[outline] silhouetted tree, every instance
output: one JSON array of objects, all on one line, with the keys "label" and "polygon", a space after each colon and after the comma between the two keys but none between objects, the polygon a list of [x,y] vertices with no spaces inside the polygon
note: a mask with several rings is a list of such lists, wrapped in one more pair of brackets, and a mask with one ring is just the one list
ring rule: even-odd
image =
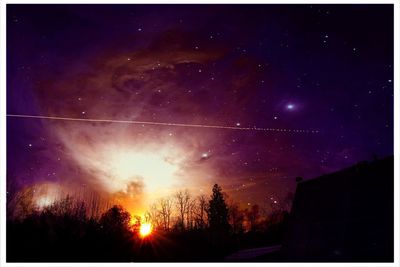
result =
[{"label": "silhouetted tree", "polygon": [[206,227],[207,225],[207,214],[208,206],[207,199],[205,195],[201,195],[197,197],[197,201],[196,202],[197,204],[194,209],[195,221],[196,227],[202,229]]},{"label": "silhouetted tree", "polygon": [[21,190],[8,198],[7,201],[7,216],[10,218],[15,218],[22,219],[29,215],[30,214],[35,211],[35,205],[33,200],[36,187],[26,187]]},{"label": "silhouetted tree", "polygon": [[181,228],[183,231],[185,228],[185,219],[188,214],[188,212],[190,201],[190,196],[188,191],[186,190],[184,191],[179,191],[175,194],[176,204],[178,212],[178,224]]},{"label": "silhouetted tree", "polygon": [[132,224],[132,228],[136,231],[138,231],[139,230],[142,223],[142,219],[141,216],[137,215],[134,215],[132,220],[131,218]]},{"label": "silhouetted tree", "polygon": [[246,217],[250,227],[250,231],[254,231],[257,230],[258,222],[258,221],[260,217],[260,210],[258,205],[256,204],[252,206],[250,210],[246,210]]},{"label": "silhouetted tree", "polygon": [[[148,214],[150,218],[151,223],[153,226],[153,228],[157,229],[161,228],[162,224],[162,218],[161,211],[158,207],[157,203],[155,203],[151,205]],[[146,215],[145,216],[146,218]]]},{"label": "silhouetted tree", "polygon": [[172,200],[169,198],[161,198],[160,201],[161,211],[160,211],[162,219],[164,230],[169,230],[170,228],[171,219],[172,211]]},{"label": "silhouetted tree", "polygon": [[87,219],[87,211],[85,202],[81,201],[74,203],[73,212],[74,210],[74,216],[79,220],[83,221]]},{"label": "silhouetted tree", "polygon": [[194,199],[189,199],[187,208],[186,213],[186,226],[188,229],[192,229],[194,228],[195,216],[195,211],[197,203],[197,199],[196,198]]},{"label": "silhouetted tree", "polygon": [[228,213],[229,215],[229,222],[231,226],[232,230],[233,233],[236,234],[241,233],[244,231],[243,226],[244,219],[244,215],[243,211],[239,209],[239,205],[237,203],[233,203],[229,205]]},{"label": "silhouetted tree", "polygon": [[76,212],[74,212],[74,199],[69,195],[68,195],[64,198],[60,199],[60,200],[53,203],[53,204],[46,208],[46,209],[50,209],[53,213],[59,216],[64,215],[71,215]]},{"label": "silhouetted tree", "polygon": [[115,205],[102,215],[99,222],[102,227],[106,232],[119,233],[124,234],[129,231],[131,217],[129,213],[122,208],[122,206],[116,205]]},{"label": "silhouetted tree", "polygon": [[101,255],[100,257],[104,257],[104,261],[111,261],[117,258],[120,260],[129,259],[132,250],[133,242],[133,233],[130,226],[131,222],[131,218],[130,213],[126,211],[123,207],[118,205],[115,205],[112,207],[102,215],[99,221],[101,231],[100,236],[100,241],[101,251],[106,251],[105,255]]},{"label": "silhouetted tree", "polygon": [[209,226],[212,231],[225,232],[229,230],[228,215],[228,208],[226,203],[222,192],[222,188],[216,183],[213,187],[212,192],[213,192],[210,200],[209,201],[208,214]]}]

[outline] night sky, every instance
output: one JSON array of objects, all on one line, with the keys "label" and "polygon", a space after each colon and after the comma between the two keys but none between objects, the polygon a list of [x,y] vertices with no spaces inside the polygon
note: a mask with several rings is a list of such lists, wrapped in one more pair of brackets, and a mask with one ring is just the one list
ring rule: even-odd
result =
[{"label": "night sky", "polygon": [[[123,203],[133,213],[140,213],[158,198],[186,188],[194,194],[210,194],[213,183],[219,183],[232,201],[239,201],[244,207],[255,203],[285,205],[285,201],[295,190],[295,177],[300,176],[309,179],[364,161],[393,154],[393,5],[7,5],[7,113],[46,116],[228,126],[239,129],[183,127],[159,125],[63,121],[7,117],[7,180],[20,191],[35,185],[38,189],[35,198],[40,207],[50,203],[62,193],[95,192]],[[243,127],[283,129],[287,131],[239,130]],[[319,132],[294,132],[299,129]]]}]

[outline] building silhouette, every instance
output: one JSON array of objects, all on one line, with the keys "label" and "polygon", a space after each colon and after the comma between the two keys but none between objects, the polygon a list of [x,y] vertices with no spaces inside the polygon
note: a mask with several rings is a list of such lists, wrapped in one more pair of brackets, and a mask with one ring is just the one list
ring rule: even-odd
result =
[{"label": "building silhouette", "polygon": [[390,262],[394,260],[394,168],[394,157],[387,158],[370,162],[361,162],[353,166],[340,171],[310,180],[299,180],[297,186],[290,217],[290,222],[282,246],[281,256],[284,261],[308,261],[365,262],[369,261],[384,262]]}]

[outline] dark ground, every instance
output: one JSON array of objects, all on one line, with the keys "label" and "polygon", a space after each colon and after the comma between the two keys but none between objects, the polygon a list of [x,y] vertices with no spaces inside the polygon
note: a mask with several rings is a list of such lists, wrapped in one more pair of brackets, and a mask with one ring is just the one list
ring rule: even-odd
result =
[{"label": "dark ground", "polygon": [[[290,216],[275,224],[261,230],[239,234],[225,233],[213,233],[210,229],[161,231],[156,232],[146,239],[142,239],[122,224],[115,223],[112,219],[108,224],[70,214],[34,213],[22,220],[8,220],[7,225],[7,262],[217,262],[221,261],[264,262],[389,262],[393,261],[393,232],[394,228],[393,219],[393,156],[385,159],[372,162],[363,162],[343,170],[311,180],[299,182]],[[252,249],[252,253],[242,252],[242,256],[231,259],[232,254],[244,249]],[[256,248],[263,248],[265,253],[254,256]],[[267,247],[282,245],[281,248],[271,251]]]}]

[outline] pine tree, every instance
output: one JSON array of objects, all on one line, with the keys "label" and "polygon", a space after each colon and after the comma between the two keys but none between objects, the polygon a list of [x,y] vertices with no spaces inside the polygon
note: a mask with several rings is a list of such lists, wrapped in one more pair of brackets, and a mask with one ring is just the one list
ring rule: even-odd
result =
[{"label": "pine tree", "polygon": [[212,231],[222,232],[226,232],[229,230],[228,213],[228,208],[226,203],[222,192],[222,188],[217,184],[215,184],[212,189],[213,193],[209,202],[208,214],[209,226]]}]

